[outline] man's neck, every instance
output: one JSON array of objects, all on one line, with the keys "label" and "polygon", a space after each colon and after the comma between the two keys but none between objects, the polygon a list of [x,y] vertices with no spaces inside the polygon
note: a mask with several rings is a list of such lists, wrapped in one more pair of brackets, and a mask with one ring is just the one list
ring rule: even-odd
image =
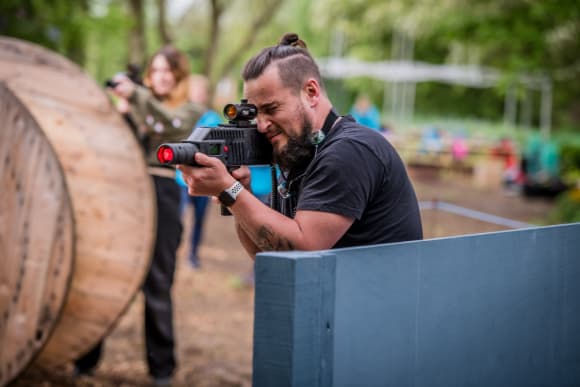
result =
[{"label": "man's neck", "polygon": [[317,130],[323,127],[325,121],[328,115],[332,108],[332,105],[329,100],[325,99],[326,100],[321,101],[320,105],[318,106],[315,118],[313,123],[313,127]]}]

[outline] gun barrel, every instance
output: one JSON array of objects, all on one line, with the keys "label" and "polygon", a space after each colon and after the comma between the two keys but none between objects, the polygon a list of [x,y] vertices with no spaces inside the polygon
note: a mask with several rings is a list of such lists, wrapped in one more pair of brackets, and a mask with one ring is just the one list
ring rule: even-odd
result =
[{"label": "gun barrel", "polygon": [[199,149],[197,145],[192,143],[181,142],[179,143],[166,143],[159,146],[157,150],[157,159],[161,164],[170,165],[185,164],[195,166],[197,165],[194,158]]}]

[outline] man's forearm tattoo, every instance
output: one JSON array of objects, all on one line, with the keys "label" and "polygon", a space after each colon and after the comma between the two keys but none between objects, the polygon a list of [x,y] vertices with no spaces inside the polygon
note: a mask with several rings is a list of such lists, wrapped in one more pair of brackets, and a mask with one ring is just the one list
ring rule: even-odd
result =
[{"label": "man's forearm tattoo", "polygon": [[263,226],[258,229],[257,234],[256,243],[259,248],[263,251],[285,251],[294,250],[293,244],[288,240],[277,235],[267,226]]}]

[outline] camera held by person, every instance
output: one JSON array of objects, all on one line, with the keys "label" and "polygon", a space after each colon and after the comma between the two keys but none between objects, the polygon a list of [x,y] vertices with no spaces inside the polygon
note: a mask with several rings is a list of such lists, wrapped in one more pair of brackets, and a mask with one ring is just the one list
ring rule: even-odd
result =
[{"label": "camera held by person", "polygon": [[139,85],[143,85],[143,83],[141,75],[141,71],[138,65],[129,63],[126,68],[126,72],[121,72],[117,73],[114,77],[104,80],[104,86],[110,88],[114,88],[120,83],[116,79],[121,76],[130,79],[134,83]]}]

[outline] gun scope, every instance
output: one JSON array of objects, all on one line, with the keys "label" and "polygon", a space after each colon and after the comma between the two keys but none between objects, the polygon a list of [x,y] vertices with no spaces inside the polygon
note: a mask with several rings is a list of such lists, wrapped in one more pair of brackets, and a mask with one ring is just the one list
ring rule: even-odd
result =
[{"label": "gun scope", "polygon": [[230,121],[235,121],[240,120],[249,121],[255,118],[257,114],[257,109],[255,105],[246,103],[248,100],[242,99],[240,104],[227,104],[224,108],[224,116]]}]

